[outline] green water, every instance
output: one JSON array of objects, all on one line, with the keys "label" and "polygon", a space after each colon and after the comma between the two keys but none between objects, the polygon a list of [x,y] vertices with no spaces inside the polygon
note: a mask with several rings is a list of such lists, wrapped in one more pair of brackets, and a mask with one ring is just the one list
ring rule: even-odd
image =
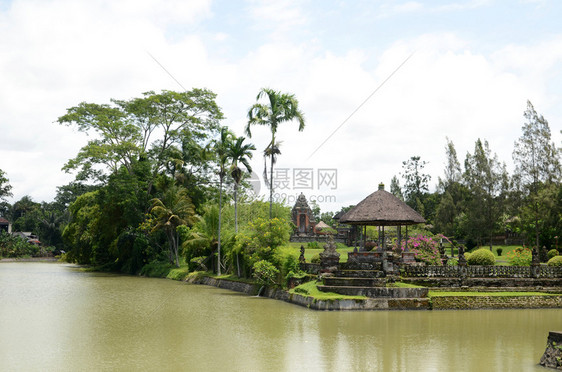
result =
[{"label": "green water", "polygon": [[548,330],[562,330],[562,310],[426,311],[320,312],[273,300],[248,296],[212,287],[190,285],[168,280],[82,272],[74,266],[52,263],[0,263],[0,371],[321,371],[547,371],[536,364],[544,351]]}]

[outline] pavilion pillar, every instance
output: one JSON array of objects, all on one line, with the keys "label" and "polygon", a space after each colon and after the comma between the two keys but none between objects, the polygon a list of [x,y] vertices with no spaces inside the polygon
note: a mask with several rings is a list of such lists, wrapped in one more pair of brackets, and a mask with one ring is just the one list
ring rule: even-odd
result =
[{"label": "pavilion pillar", "polygon": [[364,225],[363,234],[363,250],[366,250],[366,238],[367,234],[366,229],[367,231],[367,225]]},{"label": "pavilion pillar", "polygon": [[405,234],[406,235],[405,240],[405,250],[403,251],[408,252],[409,252],[408,243],[408,225],[406,225],[406,229]]},{"label": "pavilion pillar", "polygon": [[398,247],[401,247],[401,242],[402,238],[401,233],[401,225],[398,225],[397,228],[397,239]]}]

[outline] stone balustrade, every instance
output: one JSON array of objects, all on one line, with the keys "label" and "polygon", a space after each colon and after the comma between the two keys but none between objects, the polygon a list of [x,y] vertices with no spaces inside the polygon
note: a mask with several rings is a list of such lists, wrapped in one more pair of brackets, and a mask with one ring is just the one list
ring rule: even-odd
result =
[{"label": "stone balustrade", "polygon": [[[529,266],[402,266],[402,276],[407,277],[435,277],[454,278],[458,277],[479,278],[526,278],[533,277],[531,267]],[[562,267],[544,266],[538,266],[538,278],[562,278]]]}]

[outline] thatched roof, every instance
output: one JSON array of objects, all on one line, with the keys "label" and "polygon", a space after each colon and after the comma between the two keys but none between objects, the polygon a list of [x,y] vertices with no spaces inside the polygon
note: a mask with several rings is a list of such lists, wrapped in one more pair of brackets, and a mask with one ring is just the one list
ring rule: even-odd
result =
[{"label": "thatched roof", "polygon": [[339,212],[335,214],[332,218],[335,220],[338,220],[346,213],[342,210],[339,211]]},{"label": "thatched roof", "polygon": [[404,202],[392,194],[384,190],[383,184],[378,190],[370,195],[346,213],[340,218],[340,222],[348,224],[357,225],[392,226],[417,224],[426,222],[423,217]]},{"label": "thatched roof", "polygon": [[319,229],[332,228],[323,221],[320,221],[319,223],[315,225],[315,229]]}]

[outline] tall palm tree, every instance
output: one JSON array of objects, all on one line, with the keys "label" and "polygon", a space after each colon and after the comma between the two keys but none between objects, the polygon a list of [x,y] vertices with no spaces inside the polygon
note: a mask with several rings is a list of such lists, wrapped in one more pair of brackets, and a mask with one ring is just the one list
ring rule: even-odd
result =
[{"label": "tall palm tree", "polygon": [[214,141],[214,145],[213,147],[216,153],[219,169],[218,173],[219,177],[219,218],[218,231],[217,260],[217,274],[221,276],[221,234],[222,212],[222,187],[224,179],[227,173],[227,164],[229,159],[228,150],[232,141],[232,134],[227,127],[221,127],[218,139]]},{"label": "tall palm tree", "polygon": [[167,191],[163,198],[155,198],[151,200],[152,206],[150,212],[156,216],[156,225],[152,228],[152,232],[163,230],[167,237],[170,249],[170,262],[175,263],[179,268],[179,251],[178,253],[179,237],[177,231],[177,227],[181,225],[192,225],[195,221],[195,208],[185,188],[176,186],[171,186]]},{"label": "tall palm tree", "polygon": [[252,171],[252,169],[249,163],[249,159],[253,157],[252,151],[256,149],[254,145],[249,143],[244,143],[246,137],[238,137],[231,144],[228,149],[228,156],[232,162],[230,169],[230,173],[234,181],[234,191],[235,233],[238,233],[237,204],[237,193],[239,185],[243,177],[243,170],[239,165],[240,162],[246,169],[249,175]]},{"label": "tall palm tree", "polygon": [[[268,88],[262,88],[258,94],[256,100],[257,102],[249,109],[248,116],[248,122],[245,130],[247,135],[251,138],[251,131],[250,129],[252,125],[260,125],[269,126],[272,134],[271,140],[263,154],[271,158],[269,183],[270,193],[270,210],[269,217],[272,218],[273,186],[273,169],[276,158],[280,153],[278,142],[276,142],[276,134],[279,124],[295,120],[299,123],[298,131],[303,131],[305,124],[304,115],[299,108],[297,100],[293,94],[282,93]],[[267,103],[260,103],[263,97]]]}]

